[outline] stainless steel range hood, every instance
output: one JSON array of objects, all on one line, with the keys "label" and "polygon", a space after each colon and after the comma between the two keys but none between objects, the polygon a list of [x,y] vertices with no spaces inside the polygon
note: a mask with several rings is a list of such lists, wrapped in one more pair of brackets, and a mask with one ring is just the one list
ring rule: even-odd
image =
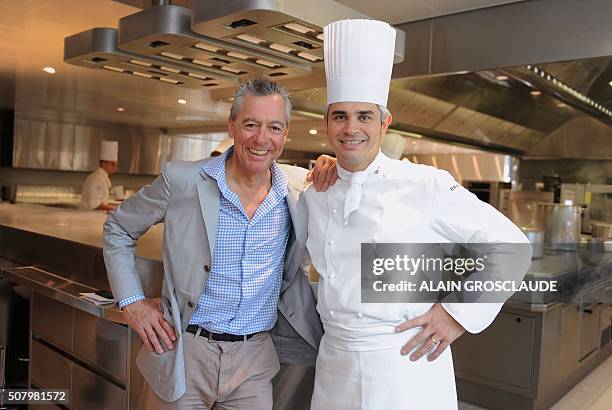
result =
[{"label": "stainless steel range hood", "polygon": [[[229,88],[246,79],[264,76],[277,80],[305,77],[323,69],[323,43],[322,26],[339,19],[368,17],[334,1],[328,0],[314,0],[307,3],[292,1],[251,0],[222,2],[204,1],[196,2],[193,17],[190,9],[171,5],[153,7],[120,19],[118,30],[107,28],[96,28],[65,38],[64,61],[83,67],[102,69],[188,88],[203,89]],[[395,63],[404,61],[405,33],[396,29]]]}]

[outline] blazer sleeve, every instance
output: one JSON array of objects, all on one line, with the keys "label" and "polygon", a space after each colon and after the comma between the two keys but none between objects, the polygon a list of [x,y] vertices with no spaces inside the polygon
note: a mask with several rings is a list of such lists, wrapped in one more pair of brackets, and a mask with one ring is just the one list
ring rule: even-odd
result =
[{"label": "blazer sleeve", "polygon": [[[432,226],[437,240],[441,243],[448,242],[462,244],[478,244],[479,249],[485,249],[488,259],[485,279],[521,281],[530,265],[532,249],[531,245],[519,228],[491,205],[480,200],[473,194],[456,182],[448,172],[436,169],[433,200]],[[501,301],[497,303],[441,303],[446,311],[470,333],[479,333],[491,324],[503,306]]]},{"label": "blazer sleeve", "polygon": [[145,233],[152,226],[163,221],[171,196],[172,165],[168,162],[153,183],[144,187],[131,197],[124,201],[116,210],[109,214],[103,228],[103,254],[109,281],[116,299],[120,300],[143,293],[141,282],[136,268],[135,257],[136,240]]}]

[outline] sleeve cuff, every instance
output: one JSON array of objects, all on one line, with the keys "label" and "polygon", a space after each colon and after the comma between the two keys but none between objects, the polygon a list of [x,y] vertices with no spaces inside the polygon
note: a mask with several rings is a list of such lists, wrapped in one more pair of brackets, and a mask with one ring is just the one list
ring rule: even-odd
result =
[{"label": "sleeve cuff", "polygon": [[144,294],[136,294],[136,295],[125,298],[119,301],[118,304],[121,309],[130,304],[141,300],[144,300],[145,298]]}]

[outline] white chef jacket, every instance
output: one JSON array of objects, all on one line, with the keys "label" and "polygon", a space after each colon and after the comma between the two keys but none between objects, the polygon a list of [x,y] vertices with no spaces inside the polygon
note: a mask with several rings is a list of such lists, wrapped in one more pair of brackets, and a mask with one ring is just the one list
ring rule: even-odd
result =
[{"label": "white chef jacket", "polygon": [[[405,320],[426,312],[433,305],[429,303],[377,303],[361,304],[360,257],[361,242],[388,243],[485,243],[491,242],[528,243],[523,233],[510,221],[489,204],[483,202],[455,181],[449,173],[430,166],[414,164],[410,162],[393,160],[380,153],[364,172],[370,174],[362,186],[362,196],[358,209],[351,213],[345,227],[344,222],[344,200],[350,184],[340,179],[327,192],[317,192],[310,186],[305,193],[309,217],[307,247],[313,264],[321,276],[318,288],[318,309],[326,331],[334,336],[334,342],[349,350],[370,350],[404,345],[407,336],[394,333],[394,327]],[[501,304],[488,303],[484,304],[443,304],[444,308],[469,332],[476,333],[486,328],[493,320],[501,308]],[[517,261],[516,270],[527,271],[530,260]],[[376,338],[366,337],[372,335],[381,335]]]},{"label": "white chef jacket", "polygon": [[81,197],[81,208],[92,210],[96,208],[103,203],[107,203],[109,199],[109,193],[111,186],[111,182],[107,173],[103,168],[99,167],[87,177],[83,185]]},{"label": "white chef jacket", "polygon": [[[396,403],[395,408],[455,408],[456,400],[451,354],[449,348],[435,361],[430,363],[421,358],[417,365],[399,355],[400,348],[418,332],[419,328],[400,333],[395,333],[395,326],[430,309],[432,303],[361,303],[360,243],[487,243],[492,242],[529,243],[521,231],[503,215],[458,184],[448,172],[428,166],[393,160],[380,153],[364,172],[367,176],[362,186],[362,195],[358,208],[350,213],[345,225],[344,209],[346,194],[351,184],[342,178],[343,174],[352,175],[338,166],[341,178],[327,192],[316,192],[311,186],[304,192],[309,216],[307,247],[313,264],[320,274],[317,308],[326,331],[319,351],[313,408],[324,408],[333,405],[337,408],[385,408],[383,403]],[[443,308],[469,332],[475,333],[483,330],[491,323],[503,304],[443,304]],[[445,395],[427,390],[424,366],[435,373],[436,386],[449,393]],[[531,262],[529,256],[516,261],[516,269],[524,274]],[[384,388],[372,386],[376,378],[383,380]],[[411,407],[397,406],[408,398]],[[405,388],[409,383],[413,390]]]}]

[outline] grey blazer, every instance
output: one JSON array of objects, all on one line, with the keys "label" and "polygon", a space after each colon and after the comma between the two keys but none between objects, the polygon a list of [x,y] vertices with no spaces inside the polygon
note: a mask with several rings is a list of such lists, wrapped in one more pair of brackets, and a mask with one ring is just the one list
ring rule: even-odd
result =
[{"label": "grey blazer", "polygon": [[[178,331],[174,349],[160,354],[150,352],[143,346],[137,358],[137,363],[145,379],[158,396],[167,401],[176,401],[186,391],[182,335],[189,322],[209,275],[216,238],[220,200],[220,194],[216,181],[202,171],[202,166],[209,158],[201,161],[168,163],[156,180],[125,201],[109,215],[104,225],[104,257],[111,286],[117,301],[143,291],[135,265],[134,253],[136,240],[155,224],[164,222],[163,247],[164,277],[161,296],[164,316]],[[278,308],[278,320],[272,334],[281,363],[314,365],[319,344],[323,331],[316,309],[316,302],[306,276],[300,266],[305,253],[307,226],[307,212],[303,196],[305,170],[281,165],[281,169],[289,179],[287,202],[293,227],[286,249],[282,284]]]}]

